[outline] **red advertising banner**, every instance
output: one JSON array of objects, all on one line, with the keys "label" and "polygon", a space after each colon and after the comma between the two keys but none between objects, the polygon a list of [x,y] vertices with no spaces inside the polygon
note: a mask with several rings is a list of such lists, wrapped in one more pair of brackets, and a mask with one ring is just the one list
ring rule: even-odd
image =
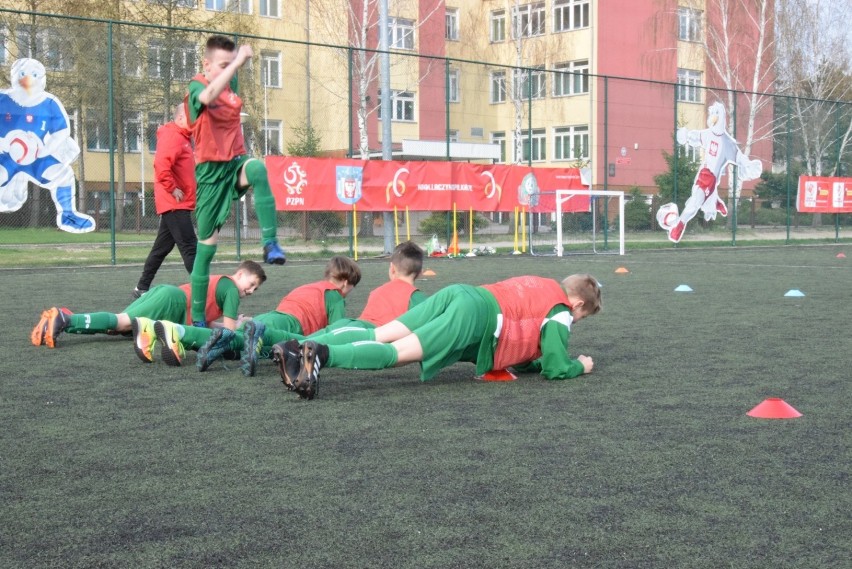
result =
[{"label": "red advertising banner", "polygon": [[852,213],[852,178],[800,176],[797,197],[797,211],[805,213]]},{"label": "red advertising banner", "polygon": [[[588,189],[581,183],[579,170],[575,168],[535,168],[513,165],[486,165],[457,162],[392,161],[268,156],[265,160],[278,211],[349,211],[355,207],[361,211],[392,211],[396,209],[451,211],[454,205],[460,210],[513,212],[516,206],[526,207],[534,212],[555,212],[555,191],[562,189]],[[578,197],[571,201],[571,211],[590,211],[589,196]]]}]

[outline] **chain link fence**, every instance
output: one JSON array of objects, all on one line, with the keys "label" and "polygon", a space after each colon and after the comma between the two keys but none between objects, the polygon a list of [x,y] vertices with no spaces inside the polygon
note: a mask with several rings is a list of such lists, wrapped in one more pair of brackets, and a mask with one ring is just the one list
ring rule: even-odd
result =
[{"label": "chain link fence", "polygon": [[[838,237],[852,222],[851,215],[799,215],[794,208],[798,174],[849,175],[851,158],[847,142],[852,102],[796,99],[782,94],[748,93],[706,88],[686,79],[680,84],[591,75],[586,61],[550,67],[525,68],[396,52],[391,57],[391,118],[394,159],[415,159],[401,154],[401,140],[437,142],[437,154],[416,159],[477,159],[457,152],[456,144],[498,149],[494,161],[545,167],[590,167],[594,189],[622,190],[629,196],[625,219],[630,238],[665,242],[665,233],[655,224],[656,207],[671,200],[682,206],[689,194],[701,155],[674,142],[678,127],[705,128],[708,105],[717,100],[726,106],[730,131],[745,153],[763,163],[763,178],[742,183],[731,168],[720,189],[730,211],[728,218],[693,222],[694,230],[734,241],[761,231],[785,232],[783,239]],[[157,128],[170,119],[171,109],[183,99],[188,81],[200,71],[201,47],[212,32],[224,33],[253,46],[255,57],[239,74],[239,93],[244,101],[244,135],[252,155],[314,155],[381,159],[380,92],[375,51],[252,36],[250,22],[225,15],[196,28],[73,17],[0,9],[0,68],[6,78],[15,59],[30,57],[40,60],[47,69],[47,90],[63,103],[81,153],[73,165],[77,210],[95,218],[97,231],[76,236],[56,231],[56,207],[49,191],[32,183],[20,208],[0,213],[0,242],[6,246],[73,243],[99,246],[108,253],[105,263],[142,261],[159,224],[153,201],[153,161]],[[462,247],[510,250],[529,245],[546,251],[555,226],[554,214],[529,214],[520,222],[513,213],[474,212],[472,240],[470,213],[410,211],[387,215],[279,212],[279,236],[291,256],[345,253],[378,254],[387,246],[383,237],[390,220],[392,240],[411,238],[424,244],[433,234],[448,244],[455,226]],[[236,206],[220,237],[220,257],[258,256],[260,235],[250,196]],[[562,225],[578,239],[606,239],[617,212],[603,201],[594,214],[604,222],[589,226],[590,214],[567,214]],[[515,236],[520,225],[526,230],[519,245]]]}]

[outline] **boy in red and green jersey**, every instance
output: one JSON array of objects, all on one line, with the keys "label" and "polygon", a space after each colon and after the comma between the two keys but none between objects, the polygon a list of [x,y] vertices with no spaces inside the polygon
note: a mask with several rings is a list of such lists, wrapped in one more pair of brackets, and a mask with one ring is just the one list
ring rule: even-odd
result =
[{"label": "boy in red and green jersey", "polygon": [[264,246],[264,258],[267,263],[282,264],[287,260],[277,241],[277,224],[275,202],[270,188],[264,163],[246,154],[240,120],[242,101],[233,89],[236,85],[236,73],[253,55],[250,45],[243,45],[237,50],[235,43],[225,36],[214,35],[208,39],[203,60],[203,73],[196,75],[190,83],[185,101],[190,128],[195,142],[197,191],[196,218],[198,229],[198,246],[191,276],[193,304],[191,312],[192,321],[201,326],[207,326],[201,299],[206,298],[209,278],[209,268],[216,251],[218,233],[230,215],[232,201],[240,199],[251,187],[254,191],[254,200]]},{"label": "boy in red and green jersey", "polygon": [[[290,361],[281,366],[282,378],[287,386],[308,385],[308,391],[300,391],[301,397],[312,398],[316,391],[320,368],[327,366],[351,369],[381,369],[421,361],[421,380],[429,380],[442,369],[459,361],[475,362],[477,375],[535,361],[535,368],[548,379],[567,379],[591,372],[594,364],[590,357],[582,355],[573,360],[567,351],[572,324],[600,311],[600,286],[591,275],[571,275],[561,282],[534,276],[517,277],[486,286],[450,285],[389,324],[372,330],[364,330],[359,338],[351,337],[352,343],[344,345],[327,345],[308,340],[302,344],[298,370]],[[288,357],[277,349],[273,356],[284,358]]]}]

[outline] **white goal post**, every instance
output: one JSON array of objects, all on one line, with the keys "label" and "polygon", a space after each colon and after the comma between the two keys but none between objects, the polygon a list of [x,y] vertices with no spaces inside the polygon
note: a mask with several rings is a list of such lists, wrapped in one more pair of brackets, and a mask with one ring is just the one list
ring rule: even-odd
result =
[{"label": "white goal post", "polygon": [[593,190],[556,190],[556,232],[557,236],[556,249],[556,255],[560,257],[563,256],[564,247],[562,226],[563,204],[575,196],[590,196],[592,203],[591,211],[593,220],[593,235],[597,226],[596,213],[596,208],[594,206],[594,201],[595,197],[617,197],[619,205],[618,215],[619,225],[619,255],[625,255],[625,223],[624,218],[625,208],[624,191]]}]

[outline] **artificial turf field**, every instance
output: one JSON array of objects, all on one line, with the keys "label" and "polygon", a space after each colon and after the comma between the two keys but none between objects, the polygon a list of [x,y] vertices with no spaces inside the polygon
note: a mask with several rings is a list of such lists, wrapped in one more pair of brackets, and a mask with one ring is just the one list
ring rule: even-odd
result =
[{"label": "artificial turf field", "polygon": [[[472,364],[457,364],[424,384],[413,366],[379,372],[324,369],[317,400],[303,401],[284,389],[271,362],[263,362],[257,378],[243,378],[235,362],[198,374],[192,355],[182,369],[139,362],[127,338],[61,335],[57,349],[31,346],[28,335],[42,308],[61,304],[75,311],[121,311],[127,304],[141,267],[1,271],[5,293],[0,299],[0,567],[33,568],[264,567],[297,568],[661,568],[849,568],[852,551],[850,471],[852,344],[852,263],[835,256],[849,247],[836,246],[684,249],[567,258],[489,257],[426,262],[438,274],[419,284],[427,294],[453,282],[482,284],[525,273],[557,278],[576,272],[592,272],[603,284],[604,311],[575,325],[569,351],[594,357],[595,373],[564,382],[526,374],[507,384],[477,381]],[[270,280],[242,305],[246,314],[269,311],[290,288],[321,278],[323,263],[314,261],[269,268]],[[348,300],[350,314],[358,315],[370,290],[388,278],[386,260],[363,260],[364,278]],[[790,420],[754,419],[745,413],[767,397],[781,397],[804,415]],[[186,282],[181,266],[162,268],[156,282]],[[231,273],[235,264],[213,266],[216,273]],[[784,297],[791,288],[803,291],[804,298]],[[680,283],[694,288],[692,293],[673,292]]]}]

